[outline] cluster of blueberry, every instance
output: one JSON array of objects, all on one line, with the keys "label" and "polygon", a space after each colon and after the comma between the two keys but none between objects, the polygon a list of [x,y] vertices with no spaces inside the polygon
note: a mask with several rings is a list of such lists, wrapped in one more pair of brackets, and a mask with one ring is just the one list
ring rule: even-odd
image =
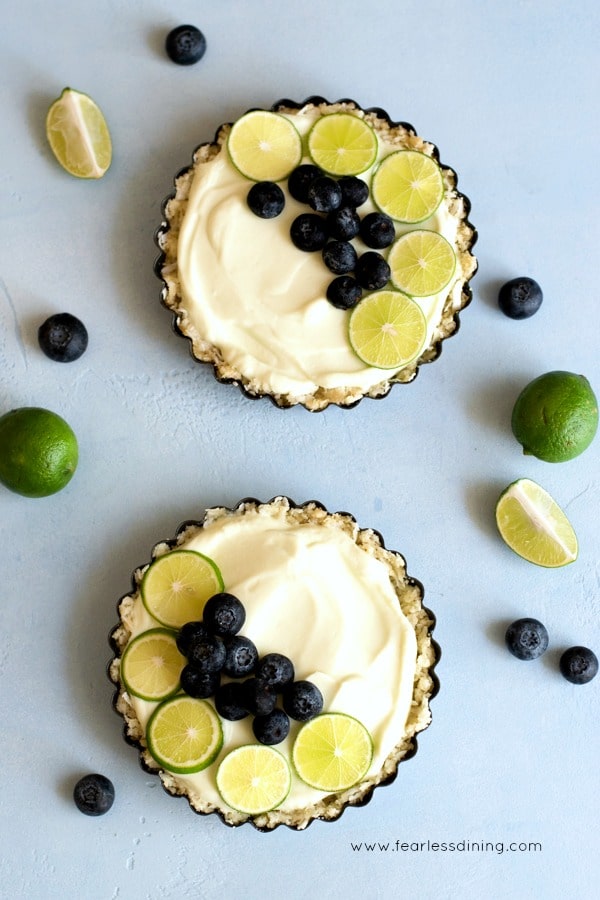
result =
[{"label": "cluster of blueberry", "polygon": [[[294,665],[285,655],[270,652],[260,658],[254,643],[248,638],[239,634],[246,617],[244,606],[238,598],[231,594],[224,592],[213,596],[206,603],[202,620],[189,622],[182,626],[177,636],[177,647],[188,661],[181,674],[181,687],[190,696],[197,698],[213,697],[217,711],[225,720],[236,721],[253,714],[253,732],[259,742],[270,745],[282,742],[289,733],[290,718],[300,721],[307,721],[321,712],[323,705],[322,693],[312,682],[294,679]],[[278,694],[282,694],[283,709],[277,706]],[[221,682],[222,674],[236,680]]]},{"label": "cluster of blueberry", "polygon": [[[516,657],[521,660],[533,660],[538,658],[547,650],[549,643],[549,635],[544,625],[537,619],[527,617],[515,621],[508,628],[505,634],[505,638],[508,649]],[[597,675],[599,666],[597,657],[591,649],[581,646],[573,646],[564,651],[559,660],[559,668],[564,678],[574,684],[580,685],[588,683]]]},{"label": "cluster of blueberry", "polygon": [[[287,185],[290,195],[299,202],[309,205],[314,212],[301,214],[292,221],[290,235],[295,247],[306,252],[321,251],[325,265],[336,276],[327,287],[327,298],[336,308],[349,309],[361,298],[363,290],[372,291],[383,288],[390,278],[390,269],[384,257],[377,251],[387,247],[395,240],[395,229],[392,219],[384,213],[374,212],[360,217],[357,210],[369,197],[369,186],[356,176],[346,176],[336,179],[327,175],[315,165],[301,164],[290,174]],[[247,195],[248,207],[260,218],[274,218],[284,210],[285,196],[281,186],[265,180],[254,184]],[[370,250],[359,255],[351,241],[358,236]]]}]

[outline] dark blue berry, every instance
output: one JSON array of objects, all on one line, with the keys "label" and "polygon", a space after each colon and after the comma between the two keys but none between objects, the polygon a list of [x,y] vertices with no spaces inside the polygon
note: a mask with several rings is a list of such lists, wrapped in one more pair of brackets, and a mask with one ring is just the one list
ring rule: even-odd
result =
[{"label": "dark blue berry", "polygon": [[500,308],[505,315],[515,320],[529,318],[537,312],[543,302],[543,294],[538,282],[528,277],[517,277],[504,284],[499,291],[498,302]]},{"label": "dark blue berry", "polygon": [[261,218],[268,219],[274,218],[281,214],[285,205],[285,197],[283,192],[279,185],[268,181],[255,183],[250,189],[247,196],[247,204],[251,211],[257,216]]},{"label": "dark blue berry", "polygon": [[385,259],[379,254],[373,251],[368,251],[360,256],[355,267],[355,277],[359,284],[366,290],[372,291],[382,288],[388,281],[391,274],[391,270]]},{"label": "dark blue berry", "polygon": [[292,718],[299,721],[306,721],[321,713],[323,706],[323,697],[318,687],[310,681],[303,680],[294,682],[285,688],[283,694],[283,706],[286,713]]},{"label": "dark blue berry", "polygon": [[505,638],[508,649],[516,658],[523,660],[534,660],[543,654],[547,648],[549,639],[545,626],[537,620],[532,618],[522,618],[512,623],[506,631]]},{"label": "dark blue berry", "polygon": [[257,666],[256,673],[257,678],[270,687],[279,689],[294,680],[294,668],[293,664],[289,658],[279,653],[270,653],[260,658]]},{"label": "dark blue berry", "polygon": [[360,218],[354,209],[348,206],[344,206],[328,214],[326,221],[329,234],[334,240],[346,241],[350,240],[358,235],[360,228]]},{"label": "dark blue berry", "polygon": [[194,698],[203,699],[213,696],[218,688],[220,683],[220,673],[216,671],[209,672],[203,671],[193,664],[189,664],[183,668],[180,678],[180,684],[183,691],[190,696]]},{"label": "dark blue berry", "polygon": [[243,682],[245,708],[254,715],[265,715],[271,712],[276,707],[277,695],[276,691],[255,677]]},{"label": "dark blue berry", "polygon": [[364,204],[369,196],[369,189],[367,184],[361,179],[354,176],[343,176],[338,180],[338,184],[342,192],[342,200],[343,204],[356,208]]},{"label": "dark blue berry", "polygon": [[191,621],[183,625],[179,631],[176,638],[176,643],[179,650],[183,655],[187,657],[192,642],[208,636],[208,631],[202,621]]},{"label": "dark blue berry", "polygon": [[288,715],[282,709],[276,708],[267,715],[255,717],[252,724],[253,731],[256,738],[261,744],[272,745],[280,743],[289,735],[290,723]]},{"label": "dark blue berry", "polygon": [[206,602],[203,613],[203,622],[207,629],[211,632],[222,637],[235,635],[241,630],[246,618],[246,613],[243,605],[239,599],[230,593],[223,592],[214,595]]},{"label": "dark blue berry", "polygon": [[245,694],[243,685],[239,682],[229,682],[220,686],[215,693],[215,707],[218,713],[224,718],[230,721],[237,721],[243,719],[248,715],[248,711],[245,706]]},{"label": "dark blue berry", "polygon": [[591,681],[596,675],[598,671],[598,660],[595,654],[591,649],[581,646],[575,646],[566,650],[562,655],[559,662],[560,671],[565,678],[570,682],[577,685],[585,684]]},{"label": "dark blue berry", "polygon": [[225,641],[226,651],[225,662],[223,668],[224,674],[234,678],[246,677],[254,672],[258,661],[258,652],[256,647],[250,639],[243,636],[237,635]]},{"label": "dark blue berry", "polygon": [[337,275],[347,274],[353,270],[357,260],[357,254],[353,245],[346,241],[333,241],[326,244],[322,252],[323,259],[325,264],[330,271]]},{"label": "dark blue berry", "polygon": [[200,30],[192,25],[180,25],[172,30],[167,36],[165,46],[167,54],[172,61],[179,65],[191,65],[197,62],[203,57],[206,50],[206,39]]},{"label": "dark blue berry", "polygon": [[395,228],[392,219],[384,213],[374,212],[365,216],[360,223],[360,235],[362,240],[368,247],[376,249],[381,249],[390,245],[395,240]]},{"label": "dark blue berry", "polygon": [[306,213],[298,216],[292,223],[290,230],[290,235],[293,243],[300,250],[309,252],[314,251],[321,250],[327,241],[328,237],[325,225],[325,220],[321,217],[311,213]]},{"label": "dark blue berry", "polygon": [[323,172],[316,166],[309,164],[302,164],[292,171],[288,179],[288,189],[291,196],[299,202],[308,204],[308,191],[311,184],[316,178],[322,176]]},{"label": "dark blue berry", "polygon": [[311,183],[308,190],[308,204],[317,212],[324,213],[328,213],[339,208],[342,203],[342,192],[336,180],[325,175],[321,175],[314,179]]},{"label": "dark blue berry", "polygon": [[78,809],[83,813],[90,816],[97,816],[102,815],[109,811],[113,804],[115,796],[114,786],[108,778],[100,774],[88,774],[80,779],[74,786],[73,795],[74,801]]},{"label": "dark blue berry", "polygon": [[58,362],[69,362],[77,360],[85,351],[88,344],[88,333],[82,322],[76,317],[68,313],[61,313],[50,316],[38,329],[38,340],[41,350],[51,359]]},{"label": "dark blue berry", "polygon": [[351,308],[356,305],[361,298],[362,294],[362,289],[354,277],[347,275],[340,275],[331,282],[327,287],[326,296],[329,302],[337,308],[346,310]]},{"label": "dark blue berry", "polygon": [[225,662],[226,652],[225,646],[223,640],[217,635],[208,634],[208,635],[193,640],[190,644],[187,656],[190,663],[202,672],[209,673],[221,671]]}]

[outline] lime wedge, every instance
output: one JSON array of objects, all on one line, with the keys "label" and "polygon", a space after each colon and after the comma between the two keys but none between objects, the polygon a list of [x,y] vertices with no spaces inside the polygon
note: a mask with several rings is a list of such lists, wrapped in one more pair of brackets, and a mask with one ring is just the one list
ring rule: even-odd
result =
[{"label": "lime wedge", "polygon": [[146,736],[149,752],[158,764],[169,771],[182,774],[187,774],[199,771],[210,765],[216,758],[222,746],[223,738],[221,722],[212,705],[206,701],[182,695],[178,695],[161,703],[153,712],[148,722]]},{"label": "lime wedge", "polygon": [[292,760],[298,776],[310,786],[323,791],[332,792],[346,790],[361,780],[367,772],[372,761],[373,747],[371,736],[362,723],[349,715],[338,713],[327,713],[316,717],[304,725],[299,732],[292,749]]},{"label": "lime wedge", "polygon": [[333,113],[321,117],[316,121],[308,135],[307,144],[308,151],[314,163],[326,172],[337,176],[356,175],[365,171],[375,163],[378,149],[378,142],[375,132],[363,119],[348,113]]},{"label": "lime wedge", "polygon": [[372,197],[379,209],[393,218],[404,223],[415,224],[423,221],[431,216],[439,206],[443,196],[444,188],[441,170],[436,161],[426,154],[412,150],[402,150],[385,157],[373,175],[371,187]]},{"label": "lime wedge", "polygon": [[156,559],[145,572],[141,584],[141,595],[143,603],[149,613],[161,624],[170,628],[179,628],[187,622],[201,620],[205,603],[211,596],[224,590],[224,583],[220,571],[214,562],[202,554],[188,550],[174,550]]},{"label": "lime wedge", "polygon": [[235,122],[228,137],[227,146],[233,165],[246,177],[255,181],[280,181],[287,177],[300,162],[302,155],[302,142],[299,134],[291,121],[282,115],[267,111],[255,110],[247,113]]},{"label": "lime wedge", "polygon": [[112,145],[109,131],[102,112],[93,100],[87,95],[70,88],[65,88],[59,98],[50,106],[46,120],[46,134],[51,148],[60,165],[68,172],[76,177],[88,179],[97,179],[103,176],[110,166],[112,157]]},{"label": "lime wedge", "polygon": [[123,682],[129,693],[148,701],[159,701],[171,696],[179,691],[181,670],[187,662],[176,646],[175,633],[163,628],[157,628],[141,633],[128,644],[122,657],[120,671]]},{"label": "lime wedge", "polygon": [[231,751],[220,763],[216,776],[217,787],[224,801],[233,809],[251,815],[258,815],[269,811],[280,805],[287,797],[291,784],[291,773],[288,763],[281,753],[273,748],[265,745],[243,745]]},{"label": "lime wedge", "polygon": [[507,487],[500,497],[496,506],[496,521],[500,534],[509,547],[523,558],[540,566],[552,568],[561,567],[573,562],[578,557],[578,544],[576,535],[567,517],[551,496],[539,484],[524,478],[516,481]]},{"label": "lime wedge", "polygon": [[425,344],[427,333],[427,325],[425,317],[419,305],[411,298],[401,292],[389,290],[381,290],[368,295],[353,308],[349,318],[349,338],[351,346],[358,357],[369,366],[385,369],[397,369],[407,364],[419,356]]},{"label": "lime wedge", "polygon": [[391,281],[398,290],[404,291],[411,296],[422,297],[435,295],[448,285],[455,271],[456,259],[453,248],[445,238],[437,232],[421,229],[406,233],[396,240],[389,252],[388,261],[391,271]]}]

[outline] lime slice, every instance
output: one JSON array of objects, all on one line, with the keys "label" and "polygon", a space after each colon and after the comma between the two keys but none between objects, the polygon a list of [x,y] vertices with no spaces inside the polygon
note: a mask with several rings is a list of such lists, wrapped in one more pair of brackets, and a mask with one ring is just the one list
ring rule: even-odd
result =
[{"label": "lime slice", "polygon": [[365,171],[375,163],[378,149],[378,142],[375,132],[363,119],[348,113],[334,113],[323,116],[316,121],[308,135],[307,148],[314,163],[326,172],[337,176],[356,175]]},{"label": "lime slice", "polygon": [[109,131],[102,112],[93,100],[87,95],[70,88],[65,88],[59,98],[50,106],[46,120],[46,135],[53,153],[60,164],[68,173],[80,178],[97,179],[103,176],[110,166],[112,157],[112,145]]},{"label": "lime slice", "polygon": [[496,521],[500,534],[509,547],[524,559],[541,566],[552,568],[561,567],[573,562],[578,557],[578,544],[576,535],[567,517],[555,501],[543,488],[533,481],[523,478],[509,485],[499,498],[496,508]]},{"label": "lime slice", "polygon": [[443,196],[444,188],[441,170],[436,161],[426,154],[412,150],[402,150],[386,156],[373,175],[371,187],[372,198],[381,211],[401,222],[415,224],[423,221],[431,216],[439,206]]},{"label": "lime slice", "polygon": [[211,596],[224,590],[224,583],[219,569],[211,559],[197,552],[188,550],[175,550],[160,557],[153,562],[146,571],[141,582],[141,597],[146,609],[159,623],[170,628],[179,628],[187,622],[201,619],[205,603]]},{"label": "lime slice", "polygon": [[223,740],[221,722],[212,705],[206,701],[182,695],[164,701],[154,710],[147,724],[146,737],[149,752],[158,764],[169,771],[182,774],[187,774],[199,771],[210,765],[216,758],[222,746]]},{"label": "lime slice", "polygon": [[353,308],[349,320],[349,340],[354,351],[361,360],[368,365],[384,369],[397,369],[407,364],[419,356],[425,344],[427,333],[427,322],[419,305],[411,298],[400,292],[389,290],[381,290],[368,295]]},{"label": "lime slice", "polygon": [[453,248],[445,238],[437,232],[420,229],[403,234],[392,246],[387,259],[391,270],[391,280],[395,287],[413,296],[422,297],[435,295],[448,285],[455,271],[456,259]]},{"label": "lime slice", "polygon": [[181,671],[186,661],[176,646],[175,633],[163,628],[155,628],[142,633],[132,640],[126,648],[121,661],[120,673],[124,684],[129,693],[148,701],[159,701],[171,696],[179,690]]},{"label": "lime slice", "polygon": [[287,797],[291,784],[291,773],[288,763],[281,753],[270,746],[262,745],[243,745],[231,751],[220,763],[216,776],[217,787],[224,801],[233,809],[251,815],[258,815],[269,811],[280,805]]},{"label": "lime slice", "polygon": [[299,732],[292,750],[292,760],[297,773],[302,780],[310,786],[323,791],[332,792],[346,790],[360,781],[368,770],[372,760],[373,748],[371,736],[362,723],[349,715],[338,713],[327,713],[316,717],[304,725]]},{"label": "lime slice", "polygon": [[247,113],[234,123],[228,138],[227,145],[230,157],[235,167],[246,177],[255,181],[280,181],[287,177],[300,162],[302,157],[302,142],[299,134],[291,121],[282,115],[268,111],[256,110]]}]

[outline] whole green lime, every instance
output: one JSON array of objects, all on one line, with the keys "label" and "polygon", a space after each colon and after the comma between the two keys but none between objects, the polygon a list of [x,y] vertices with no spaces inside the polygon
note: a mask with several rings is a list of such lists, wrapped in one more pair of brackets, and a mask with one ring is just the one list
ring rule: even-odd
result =
[{"label": "whole green lime", "polygon": [[511,425],[515,436],[522,446],[524,453],[549,462],[563,462],[574,458],[583,452],[592,442],[598,427],[598,402],[590,385],[585,376],[564,371],[552,371],[536,378],[526,386],[518,397],[513,408]]},{"label": "whole green lime", "polygon": [[34,407],[24,407],[10,411],[0,418],[0,481],[10,490],[28,497],[43,497],[57,492],[64,488],[74,474],[78,461],[78,443],[74,433],[66,421],[56,414],[46,409]]}]

